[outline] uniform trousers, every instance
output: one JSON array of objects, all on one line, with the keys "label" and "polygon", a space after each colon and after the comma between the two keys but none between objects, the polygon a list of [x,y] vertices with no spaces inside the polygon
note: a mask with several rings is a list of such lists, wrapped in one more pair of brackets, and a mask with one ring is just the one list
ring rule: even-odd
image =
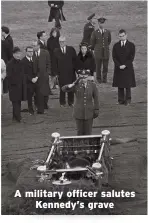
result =
[{"label": "uniform trousers", "polygon": [[98,82],[102,82],[102,79],[101,70],[103,64],[103,72],[102,70],[103,78],[103,82],[107,82],[107,78],[108,68],[109,59],[98,59],[96,56],[95,60],[96,66],[96,77]]},{"label": "uniform trousers", "polygon": [[91,135],[92,131],[93,119],[86,119],[88,120],[82,119],[76,119],[77,133],[77,135]]},{"label": "uniform trousers", "polygon": [[121,103],[129,102],[130,104],[131,100],[131,88],[118,88],[118,102]]},{"label": "uniform trousers", "polygon": [[[66,103],[66,92],[63,92],[61,88],[60,89],[60,105],[65,105]],[[71,105],[74,103],[74,93],[72,92],[67,92],[68,98],[68,104]]]},{"label": "uniform trousers", "polygon": [[13,119],[20,122],[21,120],[21,101],[12,101],[13,113]]}]

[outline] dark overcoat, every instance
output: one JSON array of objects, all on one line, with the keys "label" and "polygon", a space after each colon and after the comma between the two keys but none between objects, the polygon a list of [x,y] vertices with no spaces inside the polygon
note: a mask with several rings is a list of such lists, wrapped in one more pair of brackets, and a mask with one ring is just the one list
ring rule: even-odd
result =
[{"label": "dark overcoat", "polygon": [[55,37],[51,36],[52,37],[48,38],[47,43],[47,48],[49,52],[51,60],[51,76],[55,76],[56,74],[56,66],[55,55],[54,51],[56,48],[60,48],[59,39],[59,37]]},{"label": "dark overcoat", "polygon": [[75,95],[75,101],[74,106],[73,115],[75,119],[79,119],[84,120],[93,119],[95,110],[99,111],[99,95],[97,87],[94,81],[87,81],[87,84],[86,89],[84,86],[82,82],[80,82],[70,90],[69,89],[67,90],[67,86],[64,86],[62,89],[63,91],[74,91]]},{"label": "dark overcoat", "polygon": [[109,46],[111,42],[111,34],[109,30],[105,29],[104,30],[104,34],[102,35],[99,29],[94,31],[93,30],[91,37],[90,43],[91,45],[91,49],[94,50],[94,54],[96,59],[109,59]]},{"label": "dark overcoat", "polygon": [[47,46],[44,44],[39,40],[38,39],[39,46],[40,44],[40,49],[42,49],[47,50]]},{"label": "dark overcoat", "polygon": [[[64,1],[48,1],[48,4],[51,8],[50,11],[48,22],[52,22],[51,21],[57,17],[55,16],[59,16],[59,19],[63,21],[66,21],[65,16],[64,16],[62,8],[64,4]],[[52,4],[56,5],[59,7],[55,7],[53,6],[52,8],[51,5]]]},{"label": "dark overcoat", "polygon": [[61,48],[56,48],[54,52],[55,52],[56,66],[56,73],[58,77],[59,83],[60,87],[61,86],[68,84],[71,84],[76,78],[75,72],[76,60],[76,52],[74,48],[70,46],[66,46],[66,53],[64,54],[62,53]]},{"label": "dark overcoat", "polygon": [[91,74],[92,76],[95,70],[95,66],[96,68],[94,57],[92,53],[91,52],[87,52],[85,56],[83,57],[82,53],[80,51],[79,53],[76,60],[76,70],[85,70],[89,69],[91,72]]},{"label": "dark overcoat", "polygon": [[22,62],[22,69],[24,76],[25,80],[26,78],[27,89],[31,89],[31,91],[34,87],[34,82],[33,84],[32,80],[35,76],[33,68],[33,62],[29,61],[26,57],[24,57],[21,62]]},{"label": "dark overcoat", "polygon": [[45,96],[48,96],[50,92],[49,83],[49,76],[51,73],[51,65],[50,56],[47,50],[41,49],[40,50],[40,56],[37,58],[34,53],[33,58],[34,75],[38,77],[37,83],[36,81],[37,87],[38,89],[41,94]]},{"label": "dark overcoat", "polygon": [[92,33],[95,29],[93,25],[92,26],[91,22],[87,22],[89,23],[85,24],[83,32],[83,37],[82,42],[85,42],[89,44],[87,45],[90,45],[90,41]]},{"label": "dark overcoat", "polygon": [[[1,47],[1,57],[4,61],[6,64],[10,61],[13,56],[13,40],[11,36],[9,35],[4,39],[6,40],[2,40],[1,45],[2,49]],[[3,82],[3,89],[4,93],[7,93],[8,91],[8,82],[7,77],[6,77]]]},{"label": "dark overcoat", "polygon": [[[136,86],[134,69],[133,66],[133,62],[135,55],[135,46],[132,42],[128,41],[126,43],[124,47],[121,47],[121,43],[120,41],[114,45],[113,48],[112,55],[114,63],[114,70],[113,83],[113,87],[126,88],[134,87]],[[126,67],[126,68],[122,70],[119,68],[121,65],[125,65]]]},{"label": "dark overcoat", "polygon": [[26,80],[23,74],[22,68],[22,64],[21,60],[17,60],[14,58],[12,58],[7,64],[6,68],[8,83],[9,95],[10,101],[23,101],[27,100],[27,93]]}]

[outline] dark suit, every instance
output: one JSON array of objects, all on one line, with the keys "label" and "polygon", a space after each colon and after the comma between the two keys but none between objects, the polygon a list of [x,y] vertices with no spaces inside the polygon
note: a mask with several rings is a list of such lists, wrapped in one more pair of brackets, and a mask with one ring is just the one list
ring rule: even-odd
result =
[{"label": "dark suit", "polygon": [[[113,56],[114,66],[114,72],[113,83],[113,87],[118,87],[118,99],[119,103],[124,103],[125,101],[129,101],[130,103],[131,97],[131,87],[135,87],[136,86],[135,75],[133,66],[133,62],[135,55],[135,45],[131,42],[127,40],[125,46],[121,47],[121,43],[120,41],[116,43],[113,47],[112,56]],[[125,65],[126,67],[125,69],[121,70],[120,67],[121,65]],[[124,88],[126,88],[126,96],[124,96]]]},{"label": "dark suit", "polygon": [[[64,92],[61,90],[62,86],[67,85],[65,84],[70,84],[76,79],[75,72],[76,54],[76,52],[74,48],[70,46],[66,46],[66,54],[62,53],[61,48],[58,49],[58,48],[53,52],[55,52],[56,72],[56,73],[58,77],[60,89],[60,104],[63,105],[66,103],[65,98],[65,92]],[[68,95],[68,103],[69,105],[73,104],[74,100],[74,96],[73,92],[69,92]]]},{"label": "dark suit", "polygon": [[105,28],[103,33],[101,33],[99,29],[95,31],[94,30],[91,36],[91,42],[90,40],[91,46],[91,47],[94,51],[95,60],[96,64],[96,74],[98,82],[101,82],[102,80],[101,73],[101,68],[103,63],[103,82],[107,82],[108,65],[109,59],[109,46],[111,42],[111,34],[109,30],[106,29]]},{"label": "dark suit", "polygon": [[74,106],[74,108],[73,115],[76,121],[77,129],[77,135],[90,135],[92,131],[93,118],[95,118],[94,115],[99,113],[99,103],[98,90],[95,83],[92,81],[87,81],[87,85],[85,88],[84,85],[81,81],[77,85],[70,89],[69,90],[67,86],[65,86],[61,89],[64,91],[74,91],[76,100]]},{"label": "dark suit", "polygon": [[40,44],[40,49],[48,50],[46,45],[44,44],[39,40],[38,39],[39,46]]},{"label": "dark suit", "polygon": [[33,56],[33,61],[34,73],[38,78],[37,83],[36,81],[37,89],[38,89],[37,92],[38,92],[37,97],[37,104],[39,114],[44,112],[45,103],[47,107],[48,100],[48,96],[50,92],[49,83],[49,76],[51,73],[51,65],[50,56],[47,50],[40,49],[40,54],[37,58],[35,54]]},{"label": "dark suit", "polygon": [[22,59],[22,63],[24,76],[26,78],[27,90],[27,94],[28,108],[29,112],[33,112],[33,109],[32,98],[34,94],[37,94],[37,88],[36,84],[32,82],[32,80],[35,76],[34,72],[33,71],[33,61],[29,61],[26,56]]},{"label": "dark suit", "polygon": [[[55,27],[60,28],[61,28],[60,20],[62,21],[66,21],[65,17],[63,13],[62,8],[64,4],[64,1],[48,1],[48,5],[49,5],[51,9],[50,10],[50,14],[48,20],[48,22],[51,22],[54,18],[55,20]],[[51,8],[51,4],[54,4],[53,8],[52,6]],[[54,6],[57,5],[57,7]]]},{"label": "dark suit", "polygon": [[94,28],[94,27],[91,22],[87,22],[89,23],[85,24],[83,33],[83,37],[82,42],[85,42],[89,44],[87,45],[90,45],[90,41],[92,33],[95,29]]},{"label": "dark suit", "polygon": [[[13,48],[13,40],[11,36],[9,35],[4,39],[6,40],[2,40],[1,45],[2,49],[1,47],[1,57],[4,61],[6,65],[9,61],[10,61],[13,56],[13,52],[12,54]],[[8,82],[7,77],[4,79],[3,86],[4,93],[7,93],[8,91]]]},{"label": "dark suit", "polygon": [[7,73],[8,82],[9,96],[11,102],[12,100],[13,110],[13,118],[20,122],[21,118],[21,112],[20,114],[21,108],[21,101],[25,101],[27,98],[27,91],[26,82],[22,69],[22,64],[20,60],[15,60],[17,59],[13,58],[7,63],[6,69]]}]

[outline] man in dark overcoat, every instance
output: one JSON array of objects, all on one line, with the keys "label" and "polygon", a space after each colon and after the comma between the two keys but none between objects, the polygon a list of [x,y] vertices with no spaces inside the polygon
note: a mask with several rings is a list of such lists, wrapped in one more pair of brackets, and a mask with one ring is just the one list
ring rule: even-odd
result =
[{"label": "man in dark overcoat", "polygon": [[[119,35],[120,41],[116,43],[113,47],[112,55],[114,63],[114,72],[113,83],[113,87],[118,87],[118,103],[128,105],[131,101],[131,89],[132,87],[136,87],[135,75],[134,70],[133,63],[135,55],[135,44],[127,40],[127,36],[126,31],[122,29],[122,30],[119,31]],[[126,94],[124,93],[124,89],[126,89]]]},{"label": "man in dark overcoat", "polygon": [[[66,105],[65,92],[62,91],[62,86],[73,83],[73,82],[76,78],[75,71],[76,57],[76,53],[75,49],[71,46],[67,46],[66,43],[66,38],[62,36],[59,38],[60,48],[55,49],[55,71],[58,77],[60,90],[60,103],[61,107],[65,106]],[[73,106],[74,98],[74,93],[72,92],[68,92],[68,102],[69,106]]]},{"label": "man in dark overcoat", "polygon": [[9,97],[13,107],[13,120],[19,122],[21,121],[21,101],[25,101],[27,97],[27,91],[26,82],[23,73],[22,68],[22,64],[20,59],[21,57],[21,52],[19,48],[18,47],[14,47],[13,52],[13,58],[7,63],[7,67],[6,68],[8,81]]},{"label": "man in dark overcoat", "polygon": [[60,20],[62,21],[66,21],[65,17],[63,13],[63,10],[62,9],[64,5],[64,1],[48,1],[48,4],[50,8],[50,13],[49,17],[48,22],[52,22],[54,18],[55,20],[55,27],[59,29],[61,29],[61,25]]},{"label": "man in dark overcoat", "polygon": [[27,96],[28,106],[28,110],[31,116],[32,115],[34,114],[33,104],[32,101],[33,95],[37,93],[36,76],[34,73],[33,66],[33,48],[32,46],[28,46],[27,48],[26,46],[26,56],[22,59],[21,63],[22,62],[23,73],[26,80],[27,90]]},{"label": "man in dark overcoat", "polygon": [[[99,18],[98,21],[99,28],[95,31],[94,30],[91,36],[91,40],[90,41],[92,50],[94,50],[94,53],[96,65],[96,77],[98,82],[101,83],[106,83],[107,81],[108,66],[109,60],[109,46],[111,42],[111,35],[110,31],[104,28],[104,24],[106,19],[104,18]],[[103,71],[102,73],[103,75],[101,75],[101,70],[103,64]],[[103,78],[101,77],[103,76]]]},{"label": "man in dark overcoat", "polygon": [[88,22],[85,24],[83,32],[83,37],[82,42],[84,42],[88,44],[89,47],[90,44],[90,40],[92,32],[95,30],[95,25],[94,27],[95,23],[95,19],[94,16],[95,18],[95,13],[94,13],[87,18]]},{"label": "man in dark overcoat", "polygon": [[50,56],[47,50],[41,49],[40,48],[40,44],[39,46],[38,41],[34,41],[33,44],[34,51],[33,60],[34,73],[36,77],[36,79],[34,83],[36,83],[37,87],[37,93],[36,98],[38,114],[44,114],[44,109],[48,109],[48,102],[50,90],[49,85],[49,76],[51,73],[51,65]]},{"label": "man in dark overcoat", "polygon": [[48,50],[47,47],[46,43],[47,39],[47,36],[45,31],[41,31],[37,33],[38,42],[40,46],[40,49]]},{"label": "man in dark overcoat", "polygon": [[[10,61],[13,56],[13,40],[10,34],[10,31],[8,27],[2,26],[1,29],[2,34],[1,49],[1,57],[4,61],[6,65],[9,61]],[[7,93],[8,91],[8,83],[7,76],[4,80],[3,85],[3,89],[4,93]]]}]

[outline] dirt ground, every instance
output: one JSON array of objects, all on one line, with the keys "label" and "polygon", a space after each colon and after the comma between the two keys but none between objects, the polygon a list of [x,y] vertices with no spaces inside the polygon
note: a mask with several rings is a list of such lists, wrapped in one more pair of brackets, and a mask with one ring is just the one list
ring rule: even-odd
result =
[{"label": "dirt ground", "polygon": [[[118,29],[123,28],[127,30],[129,34],[129,39],[135,43],[136,47],[136,55],[134,63],[136,77],[137,87],[132,90],[132,104],[129,106],[120,106],[116,104],[117,100],[117,89],[112,88],[113,68],[113,62],[111,57],[110,59],[108,79],[108,84],[102,84],[98,86],[100,102],[100,116],[94,121],[93,130],[93,134],[100,134],[102,130],[107,129],[111,132],[111,136],[120,138],[125,137],[137,138],[137,141],[111,147],[111,153],[114,158],[112,175],[110,179],[110,183],[115,190],[124,190],[128,191],[132,190],[136,192],[136,198],[127,202],[121,201],[118,205],[122,214],[146,214],[147,208],[147,138],[146,134],[147,128],[147,77],[146,72],[147,72],[146,15],[147,13],[146,2],[92,2],[65,2],[64,11],[67,21],[63,23],[63,27],[62,32],[66,35],[68,44],[74,46],[77,51],[78,46],[82,38],[82,32],[86,17],[95,11],[100,15],[105,15],[108,19],[106,27],[110,29],[112,34],[112,39],[111,50],[113,45],[117,40]],[[76,135],[75,123],[72,116],[72,108],[68,108],[60,109],[58,98],[59,91],[54,89],[54,95],[49,98],[49,109],[45,115],[37,115],[31,116],[27,113],[21,113],[25,123],[17,124],[12,123],[12,107],[7,94],[2,96],[2,173],[4,173],[6,163],[11,160],[15,161],[28,157],[34,159],[45,159],[48,151],[52,132],[58,132],[62,135]],[[48,33],[53,24],[48,24],[47,21],[49,10],[47,6],[47,2],[25,2],[2,2],[2,24],[9,26],[14,40],[14,43],[24,49],[36,36],[37,31],[46,30]],[[3,177],[2,178],[2,204],[9,200],[8,197],[13,190],[14,184]],[[22,108],[26,108],[28,103],[22,102]]]}]

